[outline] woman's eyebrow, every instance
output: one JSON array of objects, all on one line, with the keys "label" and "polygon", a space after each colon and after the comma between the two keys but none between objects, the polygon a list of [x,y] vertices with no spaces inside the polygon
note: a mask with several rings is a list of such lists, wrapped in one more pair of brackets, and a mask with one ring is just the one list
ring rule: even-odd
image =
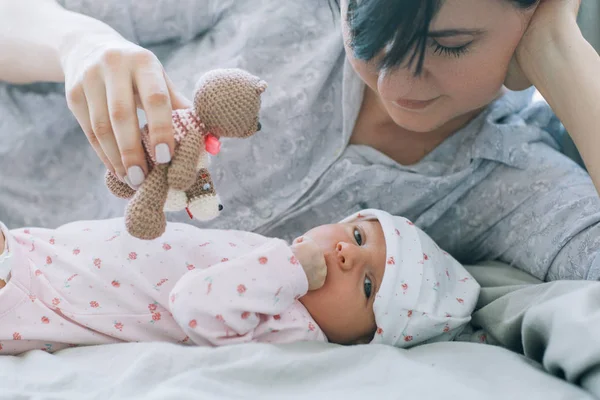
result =
[{"label": "woman's eyebrow", "polygon": [[485,31],[481,29],[447,29],[445,30],[429,31],[427,36],[434,38],[440,38],[456,36],[465,35],[471,35],[475,36],[483,34]]}]

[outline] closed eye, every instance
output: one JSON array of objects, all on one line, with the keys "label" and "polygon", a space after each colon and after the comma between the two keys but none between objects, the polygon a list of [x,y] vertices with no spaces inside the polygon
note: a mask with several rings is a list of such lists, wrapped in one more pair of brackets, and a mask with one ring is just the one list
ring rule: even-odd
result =
[{"label": "closed eye", "polygon": [[449,56],[459,57],[463,55],[468,52],[470,43],[461,46],[455,47],[450,47],[444,46],[435,41],[432,41],[431,45],[433,49],[434,54]]}]

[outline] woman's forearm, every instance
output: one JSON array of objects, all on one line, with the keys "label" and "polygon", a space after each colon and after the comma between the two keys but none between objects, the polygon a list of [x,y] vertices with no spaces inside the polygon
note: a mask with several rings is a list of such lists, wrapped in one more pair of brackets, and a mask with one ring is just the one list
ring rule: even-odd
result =
[{"label": "woman's forearm", "polygon": [[61,62],[61,53],[81,37],[91,35],[113,37],[119,35],[114,30],[104,23],[86,16],[65,10],[53,0],[0,0],[0,80],[16,83],[27,83],[39,81],[47,81],[62,82],[64,78]]},{"label": "woman's forearm", "polygon": [[557,24],[556,29],[547,37],[538,43],[544,42],[548,45],[535,49],[525,49],[531,54],[525,59],[534,60],[522,65],[523,69],[533,83],[548,102],[571,136],[581,155],[597,190],[600,194],[600,57],[595,50],[583,37],[574,20],[565,19]]}]

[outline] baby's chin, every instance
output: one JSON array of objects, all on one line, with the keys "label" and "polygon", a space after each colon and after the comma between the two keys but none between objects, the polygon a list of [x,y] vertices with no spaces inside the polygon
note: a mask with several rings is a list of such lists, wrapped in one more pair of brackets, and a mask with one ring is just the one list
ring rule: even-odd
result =
[{"label": "baby's chin", "polygon": [[311,308],[312,310],[312,295],[315,291],[310,291],[301,297],[297,300],[306,308],[308,312],[312,315]]},{"label": "baby's chin", "polygon": [[297,300],[304,306],[312,316],[313,312],[311,311],[318,311],[319,306],[322,304],[320,297],[324,287],[323,285],[321,288],[314,290],[309,291],[304,295]]}]

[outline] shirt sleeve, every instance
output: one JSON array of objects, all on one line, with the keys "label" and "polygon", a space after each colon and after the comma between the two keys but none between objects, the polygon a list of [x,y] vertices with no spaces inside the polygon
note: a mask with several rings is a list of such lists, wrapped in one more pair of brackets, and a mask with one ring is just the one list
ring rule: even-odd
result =
[{"label": "shirt sleeve", "polygon": [[71,11],[86,15],[104,22],[117,31],[127,39],[143,46],[149,46],[170,41],[188,41],[202,34],[214,26],[222,15],[234,2],[219,0],[165,0],[159,1],[107,0],[100,1],[90,0],[58,0],[59,4]]},{"label": "shirt sleeve", "polygon": [[516,168],[500,163],[476,186],[451,208],[442,219],[428,229],[434,239],[463,263],[471,264],[486,260],[499,260],[518,268],[542,280],[577,279],[599,280],[600,276],[600,200],[589,175],[577,164],[556,150],[543,143],[528,144],[529,160],[525,168]]},{"label": "shirt sleeve", "polygon": [[189,272],[180,279],[170,293],[170,308],[174,318],[193,342],[200,344],[218,345],[235,342],[248,342],[253,340],[255,330],[265,315],[278,315],[293,305],[296,300],[308,291],[308,281],[302,267],[297,261],[287,243],[278,239],[273,239],[243,256],[232,260],[224,260],[220,263],[203,270],[194,270]]}]

